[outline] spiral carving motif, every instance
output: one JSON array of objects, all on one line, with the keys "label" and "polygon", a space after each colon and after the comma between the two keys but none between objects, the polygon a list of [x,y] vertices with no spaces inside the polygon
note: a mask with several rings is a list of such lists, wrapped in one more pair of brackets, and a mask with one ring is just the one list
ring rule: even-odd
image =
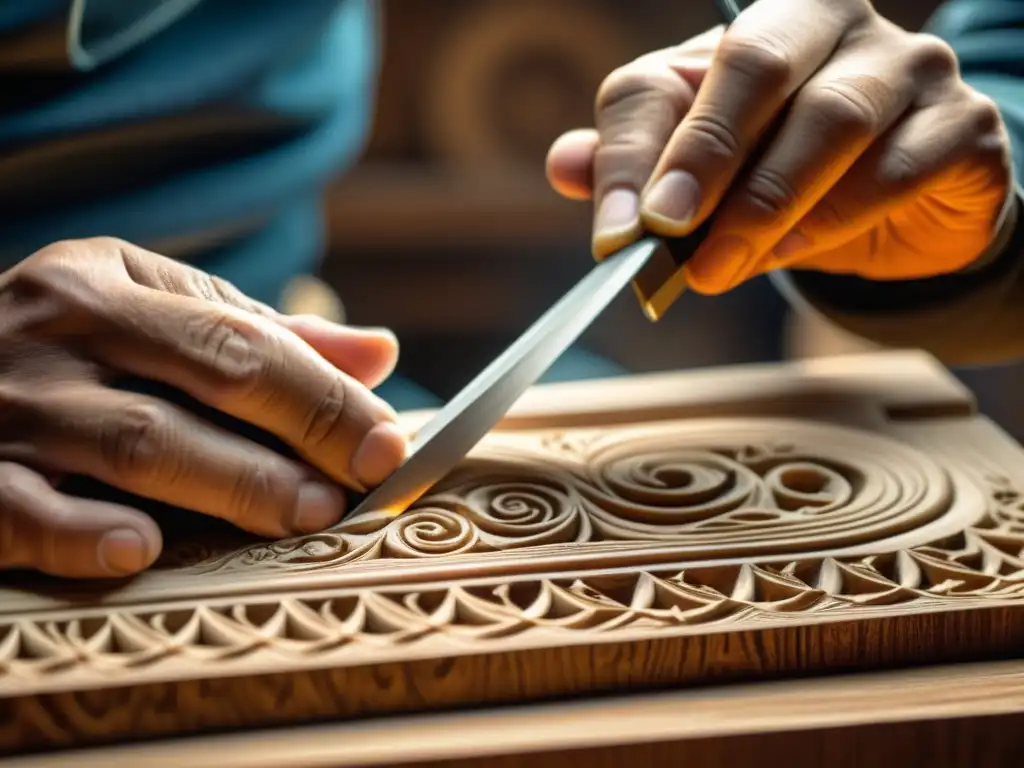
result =
[{"label": "spiral carving motif", "polygon": [[386,556],[405,558],[412,557],[431,557],[455,555],[473,551],[478,542],[479,533],[466,517],[451,510],[427,506],[407,513],[394,520],[386,530],[383,541],[383,551]]},{"label": "spiral carving motif", "polygon": [[623,502],[623,511],[631,507],[639,516],[666,523],[680,523],[712,517],[740,508],[760,503],[760,479],[753,470],[724,454],[690,450],[675,451],[670,449],[649,451],[641,449],[635,452],[613,453],[606,461],[599,455],[589,474],[599,494]]},{"label": "spiral carving motif", "polygon": [[[473,534],[471,544],[460,537],[432,542],[430,554],[446,546],[448,554],[464,551],[488,551],[586,540],[590,538],[590,529],[582,499],[570,476],[553,469],[531,466],[525,473],[521,464],[506,464],[495,461],[472,461],[451,476],[438,492],[426,497],[409,512],[399,517],[388,527],[388,542],[396,535],[395,530],[408,528],[407,518],[415,520],[424,515],[458,518]],[[402,549],[404,557],[422,548],[412,547]]]},{"label": "spiral carving motif", "polygon": [[408,511],[396,518],[374,511],[350,518],[329,532],[269,545],[258,545],[201,566],[213,570],[282,564],[292,568],[313,568],[378,558],[433,558],[575,543],[628,542],[675,546],[683,552],[712,557],[841,547],[881,540],[919,528],[947,513],[952,502],[952,483],[946,472],[923,453],[890,438],[859,430],[796,420],[717,419],[712,421],[693,420],[626,430],[578,430],[567,436],[547,437],[526,451],[519,445],[486,445]]},{"label": "spiral carving motif", "polygon": [[590,443],[579,458],[581,473],[580,494],[587,500],[595,530],[602,539],[676,541],[709,548],[717,553],[772,549],[824,548],[880,539],[918,527],[941,516],[952,503],[952,486],[948,474],[920,452],[891,439],[856,430],[804,422],[764,420],[717,421],[684,423],[665,430],[646,430]]},{"label": "spiral carving motif", "polygon": [[844,471],[839,471],[819,462],[800,461],[784,463],[771,469],[764,477],[765,485],[775,503],[783,510],[821,513],[840,508],[852,501],[854,494],[854,478],[861,483],[865,481],[851,466],[844,467]]}]

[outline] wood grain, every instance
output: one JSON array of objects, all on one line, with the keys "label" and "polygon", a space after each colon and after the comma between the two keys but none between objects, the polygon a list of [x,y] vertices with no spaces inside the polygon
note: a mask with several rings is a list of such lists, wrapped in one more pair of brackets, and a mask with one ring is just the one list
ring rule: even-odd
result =
[{"label": "wood grain", "polygon": [[137,768],[277,768],[347,768],[353,766],[500,766],[581,764],[603,766],[686,764],[713,767],[759,764],[767,759],[788,766],[861,766],[873,761],[888,765],[971,766],[1019,766],[1024,750],[1018,731],[1024,720],[1024,661],[1008,661],[832,677],[821,679],[714,687],[689,691],[604,698],[588,701],[336,723],[241,734],[197,737],[137,746],[87,750],[9,761],[10,768],[83,768],[96,765],[122,765]]},{"label": "wood grain", "polygon": [[[0,745],[4,753],[303,723],[671,688],[704,686],[1010,657],[1024,645],[1024,451],[974,410],[972,396],[930,358],[907,352],[791,364],[541,387],[529,393],[466,462],[408,513],[395,519],[367,514],[318,535],[271,543],[197,542],[143,577],[112,590],[10,575],[0,593]],[[406,414],[410,431],[430,415]]]}]

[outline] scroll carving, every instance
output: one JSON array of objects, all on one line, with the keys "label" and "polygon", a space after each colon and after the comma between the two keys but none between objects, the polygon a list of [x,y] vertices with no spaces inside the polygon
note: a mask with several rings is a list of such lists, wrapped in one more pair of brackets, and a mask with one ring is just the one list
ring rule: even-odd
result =
[{"label": "scroll carving", "polygon": [[[413,509],[395,519],[375,512],[351,517],[327,532],[272,543],[234,540],[177,542],[158,568],[113,592],[91,596],[0,585],[0,721],[0,751],[11,744],[47,745],[57,732],[76,744],[108,714],[132,712],[103,727],[103,738],[176,733],[199,727],[254,725],[357,713],[398,711],[404,706],[478,702],[489,696],[580,694],[617,685],[678,684],[729,668],[741,679],[767,633],[784,633],[763,662],[771,674],[944,657],[958,643],[976,653],[1003,652],[1024,633],[1024,452],[978,417],[944,406],[952,399],[943,383],[930,389],[940,417],[907,408],[902,379],[898,396],[910,420],[782,418],[665,419],[614,426],[495,432]],[[889,623],[880,642],[865,627],[909,617],[929,617],[905,637]],[[78,699],[81,692],[122,691],[108,699]],[[823,640],[817,629],[838,625],[843,629]],[[597,663],[603,648],[619,672]],[[854,638],[846,656],[835,650],[845,638]],[[166,703],[189,700],[181,712]]]},{"label": "scroll carving", "polygon": [[199,572],[260,568],[319,569],[364,560],[452,557],[555,545],[644,542],[699,549],[705,556],[832,549],[913,530],[950,512],[954,493],[948,473],[922,453],[889,438],[855,430],[797,421],[720,421],[676,423],[667,427],[549,435],[530,444],[497,446],[462,465],[433,492],[396,520],[373,512],[348,519],[332,531],[210,557],[192,567]]},{"label": "scroll carving", "polygon": [[560,635],[608,635],[641,628],[647,631],[674,630],[689,633],[723,623],[738,631],[766,622],[791,621],[826,614],[835,619],[876,608],[971,606],[1024,598],[1024,496],[993,477],[991,511],[976,526],[946,540],[910,549],[852,558],[807,558],[760,565],[755,563],[700,567],[678,571],[649,568],[630,574],[540,578],[512,583],[493,580],[478,584],[352,592],[344,595],[239,601],[228,606],[184,606],[161,610],[126,608],[98,615],[57,620],[7,622],[0,627],[0,691],[19,680],[37,680],[39,675],[62,675],[84,666],[106,677],[175,661],[216,662],[223,671],[256,654],[303,661],[321,655],[337,662],[386,649],[396,650],[440,636],[456,642],[472,640],[480,650],[515,636],[541,636],[555,643]]},{"label": "scroll carving", "polygon": [[[63,674],[83,665],[106,674],[187,659],[232,664],[256,653],[302,658],[325,653],[338,658],[376,648],[394,648],[437,636],[487,641],[554,632],[608,634],[634,627],[693,629],[723,622],[745,624],[825,613],[833,617],[867,607],[1006,599],[1020,597],[1024,581],[1024,497],[1008,478],[990,473],[979,480],[978,505],[966,504],[942,463],[907,444],[869,432],[801,421],[717,421],[622,430],[576,431],[498,446],[460,467],[434,492],[398,519],[369,513],[348,520],[332,531],[215,556],[186,569],[203,573],[252,569],[341,569],[361,560],[458,560],[462,555],[551,548],[570,543],[581,549],[675,544],[683,555],[697,550],[704,565],[669,571],[648,564],[626,577],[548,575],[531,581],[496,579],[468,586],[455,582],[429,588],[358,589],[339,597],[235,601],[225,606],[200,604],[157,611],[121,608],[87,618],[0,622],[0,689],[16,678]],[[889,538],[945,519],[951,521],[946,537],[895,550],[885,545]],[[876,545],[877,552],[858,556],[801,557],[799,553],[866,543]],[[762,555],[739,565],[709,565],[705,562],[745,553]],[[635,563],[644,566],[644,550],[636,550]]]}]

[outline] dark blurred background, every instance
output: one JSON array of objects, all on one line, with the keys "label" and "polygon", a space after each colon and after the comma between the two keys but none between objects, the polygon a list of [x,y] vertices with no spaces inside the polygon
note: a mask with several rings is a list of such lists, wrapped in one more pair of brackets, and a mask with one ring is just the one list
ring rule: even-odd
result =
[{"label": "dark blurred background", "polygon": [[[470,378],[589,268],[589,205],[560,200],[546,185],[542,164],[550,142],[565,129],[592,124],[593,97],[602,78],[615,67],[644,52],[677,43],[720,22],[711,0],[434,0],[383,0],[384,61],[373,137],[361,164],[339,181],[329,197],[331,248],[322,272],[344,301],[349,322],[393,327],[403,343],[402,372],[447,397]],[[726,296],[709,298],[686,294],[663,321],[654,326],[643,318],[632,294],[626,294],[585,334],[585,346],[634,372],[843,352],[863,345],[811,322],[789,318],[786,305],[763,278]],[[1024,419],[1012,403],[1024,370],[1013,368],[958,372],[980,396],[984,408],[1019,438],[1024,436]],[[919,28],[939,3],[935,0],[878,0],[875,7],[906,28]]]}]

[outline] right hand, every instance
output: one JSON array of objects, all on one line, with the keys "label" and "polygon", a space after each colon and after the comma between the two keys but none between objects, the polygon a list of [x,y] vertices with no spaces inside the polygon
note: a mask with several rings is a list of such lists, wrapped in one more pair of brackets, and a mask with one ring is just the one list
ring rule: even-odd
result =
[{"label": "right hand", "polygon": [[566,197],[595,200],[593,251],[601,259],[647,232],[663,237],[689,235],[714,214],[714,221],[683,271],[688,288],[703,294],[721,294],[760,274],[781,269],[815,270],[875,281],[909,281],[947,275],[982,263],[1015,223],[1010,138],[996,102],[963,82],[954,48],[934,36],[906,31],[881,16],[868,0],[756,0],[725,30],[718,27],[680,44],[643,55],[610,74],[598,92],[595,128],[572,131],[557,139],[548,155],[548,173],[554,187]]},{"label": "right hand", "polygon": [[[63,577],[112,577],[137,573],[153,563],[162,547],[159,527],[144,513],[119,505],[67,496],[55,488],[55,479],[67,474],[87,476],[132,494],[223,519],[258,535],[277,538],[326,528],[340,520],[346,502],[341,486],[361,490],[380,483],[404,458],[405,438],[395,425],[396,413],[369,391],[391,373],[397,357],[397,341],[387,331],[360,331],[309,318],[284,316],[246,297],[231,285],[196,269],[114,239],[95,239],[52,244],[0,276],[0,568],[32,568]],[[269,432],[292,447],[301,462],[216,427],[165,400],[110,388],[113,379],[127,376],[156,381],[181,391],[203,404]]]}]

